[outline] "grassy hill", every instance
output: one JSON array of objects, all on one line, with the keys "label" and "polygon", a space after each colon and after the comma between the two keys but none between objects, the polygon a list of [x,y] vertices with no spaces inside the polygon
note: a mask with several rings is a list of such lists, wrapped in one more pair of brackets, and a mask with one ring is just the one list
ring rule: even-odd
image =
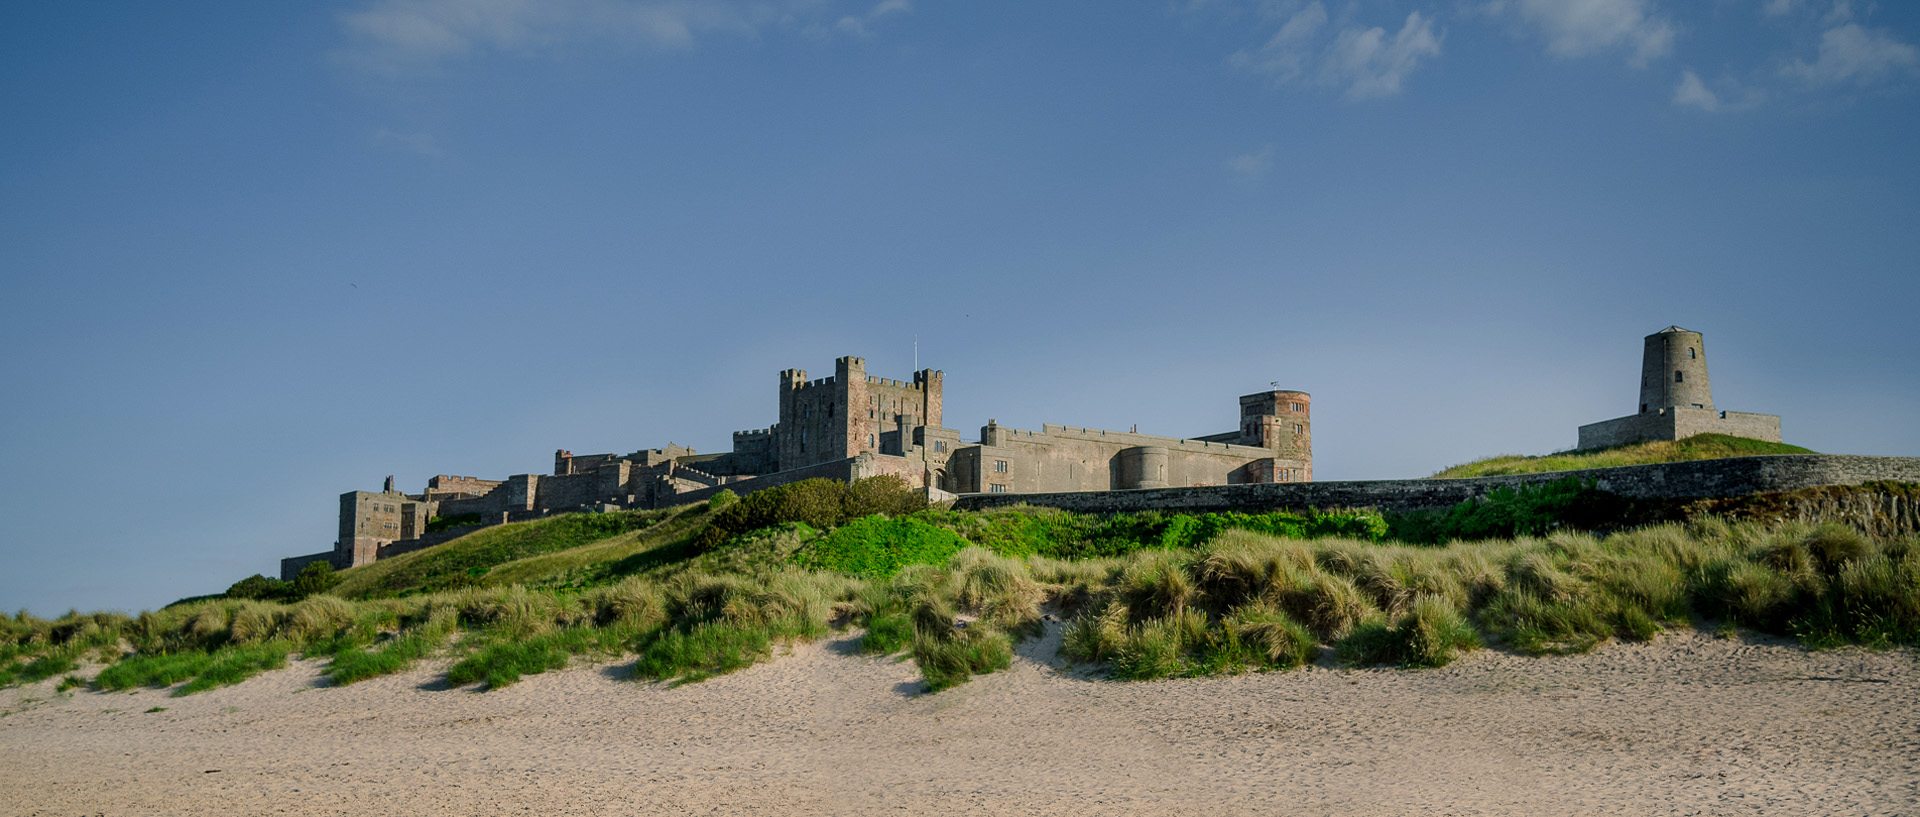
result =
[{"label": "grassy hill", "polygon": [[1541,456],[1503,455],[1451,467],[1434,474],[1432,478],[1461,478],[1576,470],[1607,467],[1764,455],[1817,453],[1798,446],[1716,434],[1699,434],[1682,440],[1641,443],[1609,448],[1565,451]]},{"label": "grassy hill", "polygon": [[[663,511],[568,515],[488,528],[428,549],[342,572],[332,590],[267,598],[234,596],[188,601],[137,616],[74,613],[56,620],[0,614],[0,686],[59,678],[59,688],[172,688],[176,695],[238,682],[298,655],[324,660],[336,686],[406,670],[428,656],[447,655],[446,684],[503,686],[579,659],[629,661],[637,679],[692,681],[768,659],[780,644],[860,627],[863,652],[907,655],[935,691],[1009,665],[1015,643],[1042,630],[1043,609],[1068,619],[1062,652],[1124,680],[1297,668],[1329,648],[1347,665],[1439,666],[1490,639],[1530,654],[1582,652],[1612,638],[1645,640],[1664,627],[1689,626],[1701,617],[1799,637],[1811,643],[1920,644],[1920,539],[1873,540],[1847,527],[1706,518],[1595,535],[1560,526],[1560,506],[1579,499],[1580,486],[1549,485],[1469,503],[1427,526],[1469,518],[1479,532],[1432,530],[1433,547],[1386,540],[1400,524],[1369,511],[1087,515],[1025,506],[977,512],[934,509],[897,479],[881,483],[801,482],[737,499]],[[90,680],[74,674],[90,660],[108,665]]]}]

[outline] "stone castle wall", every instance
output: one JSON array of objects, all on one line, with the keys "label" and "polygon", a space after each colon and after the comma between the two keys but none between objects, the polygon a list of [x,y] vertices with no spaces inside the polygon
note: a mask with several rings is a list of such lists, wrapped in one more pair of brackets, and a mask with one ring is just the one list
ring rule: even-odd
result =
[{"label": "stone castle wall", "polygon": [[958,498],[955,508],[973,510],[1028,504],[1087,513],[1113,513],[1152,510],[1193,512],[1323,508],[1376,508],[1390,512],[1446,507],[1468,499],[1482,498],[1495,488],[1543,484],[1571,477],[1595,481],[1597,488],[1634,499],[1722,498],[1835,485],[1853,485],[1882,480],[1920,483],[1920,458],[1819,455],[1782,455],[1749,457],[1478,478],[1257,484],[1132,490],[1086,493],[974,494]]},{"label": "stone castle wall", "polygon": [[1745,412],[1684,408],[1664,408],[1646,413],[1626,416],[1579,427],[1577,447],[1581,449],[1603,448],[1655,440],[1672,441],[1703,433],[1716,433],[1771,442],[1782,442],[1779,416]]}]

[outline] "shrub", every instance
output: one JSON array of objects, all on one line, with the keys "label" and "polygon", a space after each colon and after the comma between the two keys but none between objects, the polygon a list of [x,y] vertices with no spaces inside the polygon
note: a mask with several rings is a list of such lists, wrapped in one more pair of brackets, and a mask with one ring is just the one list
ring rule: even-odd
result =
[{"label": "shrub", "polygon": [[291,593],[291,586],[289,582],[268,578],[260,574],[255,574],[231,585],[224,594],[224,598],[261,600],[286,598]]},{"label": "shrub", "polygon": [[429,534],[439,533],[453,528],[477,525],[481,524],[483,520],[481,513],[467,513],[442,516],[438,515],[429,518],[425,532]]},{"label": "shrub", "polygon": [[1485,498],[1465,500],[1446,510],[1419,511],[1391,516],[1388,528],[1393,538],[1409,543],[1436,544],[1452,540],[1470,540],[1539,535],[1560,527],[1583,528],[1599,527],[1623,515],[1627,502],[1618,496],[1597,489],[1592,482],[1571,477],[1543,484],[1495,488]]},{"label": "shrub", "polygon": [[707,504],[709,511],[718,511],[732,504],[738,500],[738,495],[730,489],[723,488],[709,497]]},{"label": "shrub", "polygon": [[340,577],[336,576],[333,566],[325,561],[316,561],[304,566],[290,583],[287,589],[287,597],[294,600],[303,599],[330,590],[340,582]]},{"label": "shrub", "polygon": [[831,529],[850,520],[878,514],[900,517],[926,508],[925,496],[912,489],[899,477],[884,475],[857,480],[851,484],[825,479],[809,479],[752,493],[720,510],[692,542],[695,552],[711,551],[733,536],[787,522],[800,522],[816,529]]}]

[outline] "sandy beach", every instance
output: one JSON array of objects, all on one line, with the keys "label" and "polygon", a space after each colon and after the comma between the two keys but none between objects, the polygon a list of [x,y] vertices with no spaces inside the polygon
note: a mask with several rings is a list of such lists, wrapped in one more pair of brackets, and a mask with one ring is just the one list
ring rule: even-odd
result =
[{"label": "sandy beach", "polygon": [[438,665],[342,688],[325,688],[320,662],[301,662],[232,687],[174,699],[165,691],[55,693],[52,681],[0,692],[0,811],[23,815],[697,814],[1466,814],[1571,815],[1920,814],[1920,677],[1912,650],[1809,652],[1789,642],[1680,631],[1648,644],[1607,644],[1591,655],[1536,659],[1483,649],[1444,669],[1344,671],[1324,664],[1298,672],[1140,683],[1093,680],[1051,664],[1057,634],[1028,644],[1013,668],[936,695],[920,695],[913,664],[851,655],[852,636],[797,647],[747,671],[677,688],[627,679],[628,662],[574,667],[489,693],[443,689]]}]

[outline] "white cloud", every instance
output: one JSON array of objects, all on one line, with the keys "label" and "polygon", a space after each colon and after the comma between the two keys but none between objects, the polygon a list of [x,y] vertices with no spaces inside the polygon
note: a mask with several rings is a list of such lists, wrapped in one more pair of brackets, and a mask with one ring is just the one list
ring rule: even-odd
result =
[{"label": "white cloud", "polygon": [[1351,100],[1398,94],[1404,79],[1427,58],[1440,56],[1444,33],[1436,33],[1433,20],[1417,12],[1410,13],[1397,33],[1389,35],[1383,27],[1342,26],[1329,40],[1322,35],[1330,20],[1324,4],[1317,1],[1290,10],[1280,28],[1259,48],[1236,53],[1231,60],[1237,66],[1266,75],[1281,85],[1299,80],[1342,89]]},{"label": "white cloud", "polygon": [[1236,156],[1228,161],[1227,168],[1244,181],[1253,181],[1265,175],[1273,166],[1274,147],[1269,144],[1256,151]]},{"label": "white cloud", "polygon": [[1511,16],[1545,39],[1549,53],[1565,58],[1583,57],[1620,48],[1629,50],[1629,63],[1637,67],[1670,53],[1677,32],[1672,23],[1651,10],[1651,0],[1493,0],[1482,8],[1494,16]]},{"label": "white cloud", "polygon": [[1703,111],[1716,113],[1749,110],[1763,103],[1766,97],[1765,93],[1758,89],[1746,89],[1729,80],[1716,83],[1720,88],[1719,92],[1711,88],[1692,71],[1683,71],[1682,79],[1674,91],[1673,104],[1683,107],[1692,107]]},{"label": "white cloud", "polygon": [[1348,97],[1356,99],[1396,94],[1400,91],[1402,80],[1418,66],[1420,59],[1440,55],[1440,37],[1434,34],[1432,21],[1413,11],[1399,32],[1388,39],[1383,28],[1376,27],[1365,30],[1346,29],[1337,36],[1328,54],[1325,69],[1333,84],[1346,85]]},{"label": "white cloud", "polygon": [[1822,36],[1816,60],[1812,64],[1798,59],[1783,69],[1784,74],[1794,76],[1816,85],[1831,85],[1849,82],[1868,83],[1904,73],[1911,73],[1920,63],[1920,53],[1915,47],[1896,40],[1886,30],[1865,28],[1857,24],[1849,23],[1828,30]]},{"label": "white cloud", "polygon": [[1768,16],[1782,16],[1793,12],[1799,4],[1801,0],[1768,0],[1762,9],[1763,13]]},{"label": "white cloud", "polygon": [[840,18],[835,24],[835,28],[840,32],[864,38],[871,35],[868,25],[883,17],[893,14],[911,11],[910,0],[883,0],[863,15],[850,15]]}]

